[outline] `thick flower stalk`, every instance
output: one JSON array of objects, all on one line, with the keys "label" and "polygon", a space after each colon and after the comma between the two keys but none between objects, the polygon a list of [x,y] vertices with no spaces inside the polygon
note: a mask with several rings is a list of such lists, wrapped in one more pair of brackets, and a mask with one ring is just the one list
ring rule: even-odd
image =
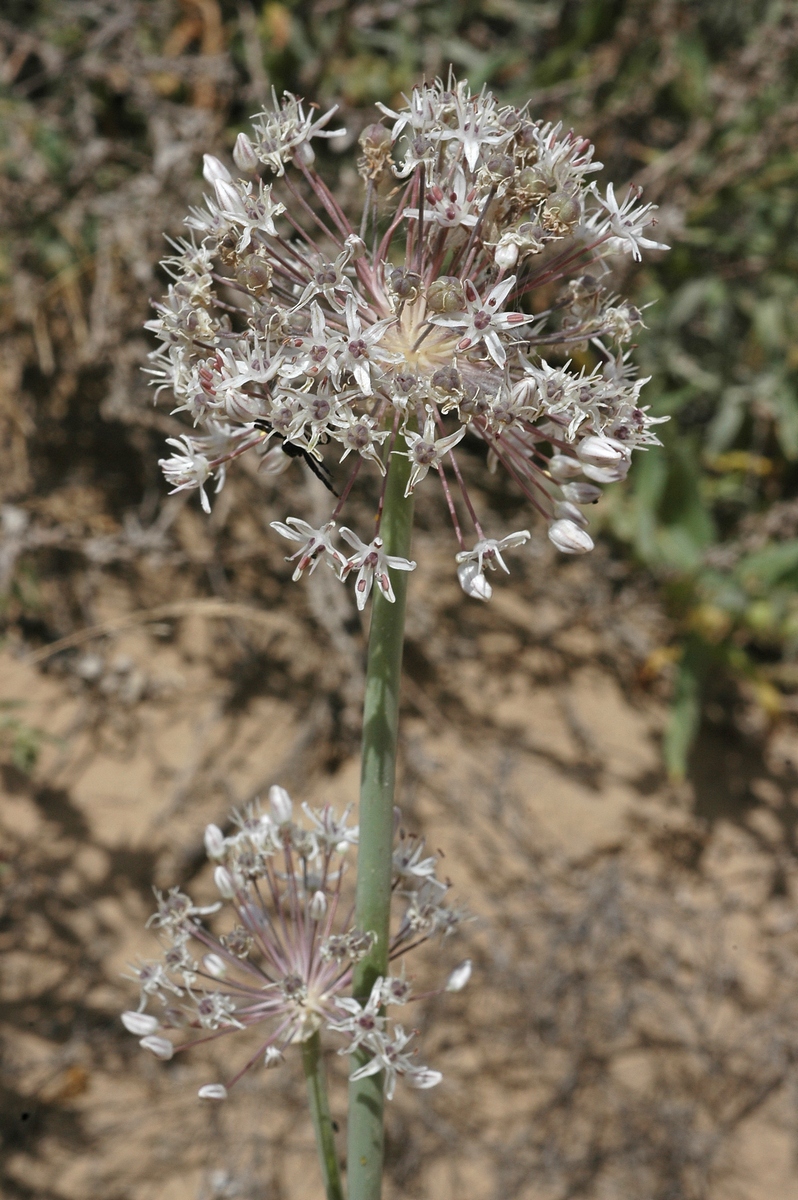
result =
[{"label": "thick flower stalk", "polygon": [[[456,450],[467,437],[484,445],[491,468],[501,464],[548,526],[549,538],[562,553],[579,554],[592,548],[584,509],[600,498],[602,485],[625,478],[633,449],[657,444],[654,419],[640,402],[641,386],[624,348],[642,322],[640,312],[607,289],[608,258],[662,247],[646,235],[655,211],[632,191],[619,203],[611,184],[603,194],[591,177],[599,168],[589,142],[568,132],[452,79],[417,88],[397,112],[380,105],[383,119],[360,134],[364,205],[355,227],[315,170],[311,139],[342,133],[325,128],[335,109],[314,120],[291,94],[256,119],[251,137],[240,133],[233,154],[235,170],[206,155],[204,174],[213,194],[186,219],[190,234],[164,263],[175,280],[149,327],[161,341],[151,368],[159,389],[170,391],[195,428],[170,442],[175,452],[161,464],[174,490],[197,489],[207,511],[209,485],[220,491],[229,462],[248,451],[261,457],[263,470],[277,475],[301,457],[339,498],[319,530],[290,515],[273,528],[296,545],[294,579],[323,560],[342,581],[353,576],[360,608],[374,585],[390,600],[389,568],[411,570],[412,561],[386,558],[380,536],[381,504],[372,534],[337,528],[339,516],[362,463],[384,475],[392,453],[409,457],[408,494],[435,476],[443,489],[457,540],[457,575],[466,594],[484,600],[492,594],[485,570],[506,567],[501,554],[527,541],[526,529],[498,539],[486,537],[457,462]],[[264,170],[279,177],[274,186],[259,177]]]}]

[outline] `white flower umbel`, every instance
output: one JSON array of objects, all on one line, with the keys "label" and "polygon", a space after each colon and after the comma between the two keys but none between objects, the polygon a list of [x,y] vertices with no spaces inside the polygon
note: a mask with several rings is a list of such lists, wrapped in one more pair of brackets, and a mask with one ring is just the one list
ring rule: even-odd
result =
[{"label": "white flower umbel", "polygon": [[[404,1004],[415,999],[405,973],[378,977],[365,1004],[349,996],[353,969],[374,944],[374,936],[354,929],[341,892],[350,853],[357,844],[358,832],[328,806],[318,810],[302,805],[307,823],[295,822],[291,798],[284,788],[270,788],[268,812],[256,805],[233,815],[234,831],[226,836],[216,824],[206,827],[205,844],[215,868],[214,881],[225,903],[197,906],[177,888],[157,894],[158,908],[147,924],[157,930],[162,949],[162,960],[140,964],[131,970],[140,988],[140,1008],[122,1013],[122,1022],[146,1050],[165,1061],[194,1045],[255,1026],[264,1027],[258,1050],[224,1083],[207,1083],[198,1094],[203,1098],[221,1100],[236,1081],[259,1061],[269,1068],[280,1065],[289,1046],[306,1043],[324,1029],[345,1040],[340,1052],[368,1051],[368,1061],[357,1078],[386,1069],[386,1092],[392,1096],[398,1075],[417,1087],[431,1087],[441,1076],[418,1063],[404,1050],[410,1037],[384,1013],[384,1005]],[[388,951],[391,964],[432,935],[451,933],[463,916],[444,902],[448,885],[436,878],[437,857],[424,854],[423,840],[402,837],[394,856],[393,893],[396,912]],[[468,981],[461,965],[434,994],[460,989]],[[211,930],[202,919],[220,912],[220,928]]]},{"label": "white flower umbel", "polygon": [[[261,455],[263,471],[276,482],[293,459],[303,460],[342,499],[319,530],[290,517],[272,527],[298,544],[295,580],[323,558],[341,579],[357,570],[356,597],[362,607],[375,579],[382,594],[390,595],[390,570],[406,569],[379,557],[381,504],[372,542],[358,541],[349,559],[333,547],[329,535],[363,463],[385,475],[392,454],[407,453],[411,463],[408,496],[434,474],[443,487],[459,543],[458,576],[466,594],[484,600],[492,594],[485,570],[495,563],[454,454],[467,432],[487,449],[490,466],[501,465],[550,527],[551,540],[563,553],[582,553],[593,545],[581,519],[561,505],[586,503],[572,489],[599,489],[626,476],[633,451],[658,444],[655,419],[639,400],[644,381],[635,378],[627,347],[643,322],[640,311],[607,289],[604,259],[666,248],[648,236],[656,211],[631,189],[623,200],[589,180],[599,168],[588,140],[467,85],[453,78],[417,87],[397,110],[377,106],[390,122],[367,125],[360,137],[364,205],[360,217],[351,221],[314,167],[313,139],[338,137],[345,131],[328,128],[335,108],[319,115],[289,92],[256,118],[251,135],[238,134],[232,164],[206,154],[203,173],[213,194],[186,218],[192,239],[177,240],[164,264],[173,282],[148,327],[161,342],[150,367],[157,394],[169,389],[195,429],[169,441],[174,453],[160,463],[174,491],[196,489],[207,512],[209,483],[221,489],[229,463],[244,453]],[[483,550],[474,557],[461,523],[465,519]],[[577,371],[568,355],[576,352],[590,363]]]}]

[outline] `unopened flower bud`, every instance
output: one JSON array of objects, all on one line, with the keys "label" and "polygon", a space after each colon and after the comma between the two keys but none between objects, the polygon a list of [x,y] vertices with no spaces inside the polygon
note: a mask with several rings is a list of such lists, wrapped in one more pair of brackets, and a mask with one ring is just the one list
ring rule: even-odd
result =
[{"label": "unopened flower bud", "polygon": [[427,291],[427,307],[432,311],[438,313],[446,313],[463,311],[465,304],[462,282],[455,277],[442,276],[431,283]]},{"label": "unopened flower bud", "polygon": [[245,212],[239,191],[233,183],[228,181],[219,179],[214,181],[214,186],[217,199],[221,209],[227,212],[237,214],[245,214]]},{"label": "unopened flower bud", "polygon": [[207,182],[213,186],[218,182],[232,183],[232,178],[229,172],[222,162],[217,158],[206,153],[203,157],[203,176]]},{"label": "unopened flower bud", "polygon": [[214,859],[218,859],[223,857],[225,852],[225,838],[220,828],[214,824],[210,824],[205,828],[204,841],[206,852],[209,858]]},{"label": "unopened flower bud", "polygon": [[470,959],[467,959],[452,971],[445,986],[446,992],[459,992],[464,988],[470,979],[472,971],[472,963]]},{"label": "unopened flower bud", "polygon": [[345,240],[345,246],[349,249],[351,260],[356,261],[362,258],[366,253],[366,245],[362,238],[354,234],[348,236]]},{"label": "unopened flower bud", "polygon": [[154,1034],[159,1027],[159,1022],[157,1018],[148,1014],[132,1011],[127,1011],[122,1013],[121,1018],[123,1024],[129,1032],[139,1037],[142,1037]]},{"label": "unopened flower bud", "polygon": [[519,145],[525,148],[534,147],[537,143],[537,128],[532,122],[524,122],[517,131],[516,135],[516,139]]},{"label": "unopened flower bud", "polygon": [[279,825],[284,825],[291,821],[292,815],[292,802],[288,793],[285,789],[277,785],[273,785],[269,790],[268,798],[272,815],[275,821]]},{"label": "unopened flower bud", "polygon": [[576,454],[582,462],[593,466],[602,467],[614,466],[627,456],[624,448],[611,439],[593,435],[583,439],[576,448]]},{"label": "unopened flower bud", "polygon": [[246,262],[237,272],[237,278],[240,283],[255,295],[259,296],[270,288],[274,270],[269,262],[253,258]]},{"label": "unopened flower bud", "polygon": [[603,484],[621,481],[625,479],[630,467],[629,459],[622,459],[611,466],[601,467],[586,463],[583,468],[583,473],[590,479]]},{"label": "unopened flower bud", "polygon": [[233,151],[233,159],[236,165],[243,171],[253,172],[257,169],[259,161],[255,153],[253,145],[247,135],[242,132],[238,136]]},{"label": "unopened flower bud", "polygon": [[561,489],[565,498],[573,503],[582,505],[595,503],[601,498],[602,493],[601,489],[591,484],[578,481],[564,484]]},{"label": "unopened flower bud", "polygon": [[479,564],[474,561],[466,561],[457,567],[458,579],[463,590],[469,597],[484,601],[490,600],[492,593],[492,587],[479,569]]},{"label": "unopened flower bud", "polygon": [[205,968],[214,978],[223,978],[227,972],[227,966],[223,959],[219,956],[211,953],[204,956],[202,961]]},{"label": "unopened flower bud", "polygon": [[198,1096],[204,1099],[223,1100],[227,1098],[227,1089],[222,1084],[209,1084],[200,1088],[198,1092]]},{"label": "unopened flower bud", "polygon": [[566,554],[581,554],[586,553],[593,549],[594,543],[588,534],[573,521],[568,519],[560,519],[553,522],[548,531],[548,536],[557,549]]},{"label": "unopened flower bud", "polygon": [[555,480],[560,481],[571,479],[582,473],[582,465],[577,459],[564,455],[554,454],[549,462],[549,470],[551,475]]},{"label": "unopened flower bud", "polygon": [[309,911],[311,918],[315,921],[320,921],[324,916],[327,910],[327,900],[324,892],[319,890],[314,893],[309,905]]},{"label": "unopened flower bud", "polygon": [[516,241],[501,239],[496,247],[494,254],[494,258],[496,265],[505,270],[510,269],[516,266],[519,255],[519,247]]},{"label": "unopened flower bud", "polygon": [[586,528],[588,524],[587,520],[581,510],[574,504],[566,500],[561,501],[557,501],[554,506],[554,513],[556,518],[571,520],[581,527]]},{"label": "unopened flower bud", "polygon": [[214,870],[214,883],[222,897],[229,900],[233,898],[235,893],[232,878],[229,872],[224,867],[220,866]]},{"label": "unopened flower bud", "polygon": [[309,166],[314,162],[316,157],[315,152],[309,142],[303,142],[295,148],[293,157],[295,162],[300,165]]},{"label": "unopened flower bud", "polygon": [[163,1060],[169,1060],[173,1057],[174,1051],[173,1043],[169,1039],[156,1036],[146,1036],[140,1039],[139,1045],[143,1048],[150,1050],[155,1056]]},{"label": "unopened flower bud", "polygon": [[511,396],[513,401],[518,405],[528,408],[538,405],[538,392],[537,385],[534,379],[527,375],[511,387]]},{"label": "unopened flower bud", "polygon": [[365,152],[386,151],[390,148],[392,141],[390,131],[379,123],[373,123],[363,129],[358,139],[359,144]]}]

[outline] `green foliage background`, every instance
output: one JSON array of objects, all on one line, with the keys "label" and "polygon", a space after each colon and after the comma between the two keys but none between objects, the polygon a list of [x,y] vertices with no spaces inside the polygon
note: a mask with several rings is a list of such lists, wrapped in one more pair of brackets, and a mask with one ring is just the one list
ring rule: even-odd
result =
[{"label": "green foliage background", "polygon": [[[0,303],[6,333],[29,329],[31,369],[51,376],[62,364],[57,315],[43,334],[37,308],[58,290],[76,338],[75,296],[91,282],[102,237],[102,198],[118,197],[153,160],[153,113],[197,110],[229,145],[267,84],[290,89],[322,104],[339,100],[355,130],[366,123],[375,100],[390,101],[423,77],[454,69],[516,103],[530,99],[533,114],[562,121],[594,139],[608,178],[639,183],[661,207],[661,234],[673,247],[631,271],[624,285],[648,309],[638,354],[652,409],[673,419],[663,428],[664,450],[640,455],[628,487],[610,489],[602,518],[619,551],[659,579],[673,623],[673,639],[645,665],[649,678],[671,670],[673,703],[664,752],[672,775],[683,775],[705,699],[732,680],[774,717],[798,687],[798,468],[798,242],[795,183],[798,177],[798,13],[792,4],[746,0],[505,0],[278,3],[68,0],[10,1],[0,23],[8,52],[0,97],[0,164],[4,213],[0,225]],[[24,492],[27,478],[10,432],[4,496],[12,501]],[[63,220],[71,201],[88,188],[95,199],[77,223]],[[134,299],[117,318],[137,337],[143,305]],[[86,131],[116,148],[86,164]]]}]

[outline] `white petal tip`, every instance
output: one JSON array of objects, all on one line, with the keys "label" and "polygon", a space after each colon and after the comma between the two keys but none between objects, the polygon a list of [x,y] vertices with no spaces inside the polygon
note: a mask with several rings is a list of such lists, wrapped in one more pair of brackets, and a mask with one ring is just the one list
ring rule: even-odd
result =
[{"label": "white petal tip", "polygon": [[462,990],[469,981],[472,973],[472,963],[469,958],[452,971],[444,989],[448,992],[458,992]]},{"label": "white petal tip", "polygon": [[226,1087],[220,1084],[211,1084],[202,1086],[197,1093],[200,1098],[220,1101],[226,1099],[228,1095]]},{"label": "white petal tip", "polygon": [[292,801],[287,791],[283,788],[277,785],[273,785],[269,790],[269,803],[272,815],[277,824],[285,824],[291,821],[292,814]]},{"label": "white petal tip", "polygon": [[204,842],[207,854],[209,858],[217,859],[222,857],[224,853],[224,836],[221,830],[215,824],[209,824],[206,828],[204,836]]}]

